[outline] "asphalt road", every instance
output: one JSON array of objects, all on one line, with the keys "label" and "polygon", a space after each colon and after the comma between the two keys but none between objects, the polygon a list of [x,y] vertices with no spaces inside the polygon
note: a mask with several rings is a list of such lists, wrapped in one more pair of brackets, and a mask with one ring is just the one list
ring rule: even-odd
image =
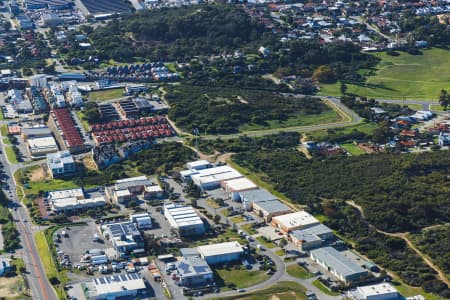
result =
[{"label": "asphalt road", "polygon": [[22,166],[21,164],[11,165],[7,159],[5,153],[4,145],[1,140],[1,150],[0,160],[3,165],[3,170],[7,177],[1,181],[9,185],[9,189],[5,191],[6,195],[15,203],[17,204],[17,209],[12,211],[12,216],[16,222],[20,237],[22,248],[16,252],[16,255],[23,258],[27,268],[27,273],[26,277],[29,285],[32,296],[32,299],[53,300],[58,300],[56,293],[45,274],[45,271],[34,241],[34,234],[37,230],[33,226],[31,218],[29,217],[27,209],[21,204],[16,193],[16,184],[14,180],[13,173]]}]

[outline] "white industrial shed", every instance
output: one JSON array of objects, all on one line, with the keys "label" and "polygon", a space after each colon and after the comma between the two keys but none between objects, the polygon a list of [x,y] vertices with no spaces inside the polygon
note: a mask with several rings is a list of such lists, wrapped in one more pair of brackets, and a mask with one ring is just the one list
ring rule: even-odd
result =
[{"label": "white industrial shed", "polygon": [[209,161],[205,160],[199,160],[195,161],[189,162],[186,164],[186,167],[190,170],[200,170],[213,167],[212,166],[212,165]]},{"label": "white industrial shed", "polygon": [[400,299],[400,295],[398,291],[394,287],[388,283],[380,283],[375,285],[363,286],[357,287],[357,288],[348,292],[349,298],[356,300],[389,300]]},{"label": "white industrial shed", "polygon": [[278,228],[284,232],[287,233],[294,230],[298,229],[311,227],[319,224],[320,222],[312,215],[305,211],[299,211],[294,213],[273,217],[272,220],[272,225]]},{"label": "white industrial shed", "polygon": [[92,282],[87,282],[83,284],[83,288],[86,292],[88,299],[97,300],[111,300],[120,299],[128,297],[136,298],[140,298],[139,295],[141,292],[145,291],[146,287],[145,283],[138,273],[131,273],[127,274],[121,274],[98,278],[93,279]]},{"label": "white industrial shed", "polygon": [[239,193],[241,192],[258,189],[258,186],[248,179],[244,177],[240,178],[228,180],[223,182],[222,185],[225,190],[229,193],[233,201],[240,201],[241,197]]},{"label": "white industrial shed", "polygon": [[241,178],[244,176],[234,169],[228,166],[220,166],[218,167],[210,168],[199,170],[198,169],[197,173],[190,176],[192,180],[197,186],[203,190],[215,189],[220,187],[223,181],[239,178]]},{"label": "white industrial shed", "polygon": [[205,231],[204,225],[202,220],[191,206],[185,206],[172,204],[164,205],[164,215],[168,221],[172,228],[177,230],[180,236],[195,235],[203,234]]},{"label": "white industrial shed", "polygon": [[236,260],[239,260],[243,253],[244,252],[242,246],[238,242],[234,241],[233,242],[229,242],[200,246],[197,249],[201,257],[209,264],[218,264]]}]

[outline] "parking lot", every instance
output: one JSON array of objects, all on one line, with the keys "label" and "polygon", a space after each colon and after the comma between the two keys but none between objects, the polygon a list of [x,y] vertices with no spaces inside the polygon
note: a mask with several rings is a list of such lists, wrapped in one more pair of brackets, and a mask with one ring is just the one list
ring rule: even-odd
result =
[{"label": "parking lot", "polygon": [[[94,222],[90,222],[85,226],[74,226],[58,230],[57,233],[61,236],[60,243],[56,243],[56,245],[60,251],[62,251],[69,256],[71,264],[75,265],[79,264],[82,255],[86,253],[86,251],[93,249],[102,249],[100,250],[111,252],[112,246],[111,242],[103,238],[97,228],[97,226]],[[93,242],[94,233],[98,235],[103,242]],[[64,231],[69,235],[66,237],[62,237],[62,231]]]}]

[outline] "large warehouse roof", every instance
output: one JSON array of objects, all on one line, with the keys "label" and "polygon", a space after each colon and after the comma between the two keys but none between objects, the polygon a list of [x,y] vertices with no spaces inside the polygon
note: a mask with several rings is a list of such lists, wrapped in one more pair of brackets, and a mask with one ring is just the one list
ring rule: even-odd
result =
[{"label": "large warehouse roof", "polygon": [[128,274],[124,274],[108,276],[107,277],[95,278],[93,281],[94,287],[98,296],[106,294],[118,293],[124,290],[124,289],[129,290],[138,290],[146,288],[145,284],[143,280],[138,273],[130,273]]},{"label": "large warehouse roof", "polygon": [[255,203],[260,202],[273,200],[277,199],[276,197],[267,191],[263,189],[256,189],[258,190],[245,191],[240,193],[241,197],[247,201],[253,202]]},{"label": "large warehouse roof", "polygon": [[345,277],[350,276],[354,274],[368,272],[356,263],[355,263],[335,249],[331,247],[324,247],[317,249],[311,251],[311,256],[323,262],[330,268],[334,270],[338,273]]},{"label": "large warehouse roof", "polygon": [[235,192],[253,189],[255,189],[259,187],[247,178],[238,178],[236,179],[228,180],[224,183],[227,189],[231,192]]},{"label": "large warehouse roof", "polygon": [[234,253],[243,253],[243,248],[238,242],[234,241],[232,242],[228,242],[215,244],[200,246],[197,248],[199,253],[204,257],[223,255]]},{"label": "large warehouse roof", "polygon": [[277,200],[270,200],[272,201],[257,202],[253,205],[257,205],[258,208],[262,210],[268,214],[273,214],[279,212],[289,212],[290,210],[290,208],[286,205]]},{"label": "large warehouse roof", "polygon": [[179,228],[184,226],[188,226],[192,225],[201,224],[203,225],[203,221],[201,219],[192,207],[193,206],[182,206],[173,204],[169,204],[164,207],[165,211],[165,215],[167,219],[171,226],[175,228]]},{"label": "large warehouse roof", "polygon": [[386,295],[390,294],[395,296],[398,292],[393,286],[388,283],[379,283],[381,284],[377,284],[368,286],[361,286],[357,288],[357,292],[361,295],[363,299],[366,299],[372,296]]}]

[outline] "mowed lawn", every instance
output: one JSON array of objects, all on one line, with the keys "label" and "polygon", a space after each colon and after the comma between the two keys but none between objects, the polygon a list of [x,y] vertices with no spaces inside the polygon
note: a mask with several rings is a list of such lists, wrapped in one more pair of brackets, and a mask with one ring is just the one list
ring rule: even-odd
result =
[{"label": "mowed lawn", "polygon": [[[434,49],[422,50],[423,55],[411,55],[405,52],[399,51],[400,56],[391,56],[383,52],[372,54],[382,59],[378,65],[374,75],[368,76],[365,85],[358,85],[348,84],[347,92],[357,94],[363,96],[384,99],[398,99],[402,101],[403,97],[410,99],[437,100],[441,89],[445,89],[450,90],[450,51],[441,49],[433,48]],[[329,85],[323,85],[319,94],[324,95],[340,95],[340,83]]]},{"label": "mowed lawn", "polygon": [[117,88],[113,89],[109,89],[105,90],[95,91],[89,93],[89,100],[94,101],[100,102],[115,99],[124,97],[123,92],[123,88]]}]

